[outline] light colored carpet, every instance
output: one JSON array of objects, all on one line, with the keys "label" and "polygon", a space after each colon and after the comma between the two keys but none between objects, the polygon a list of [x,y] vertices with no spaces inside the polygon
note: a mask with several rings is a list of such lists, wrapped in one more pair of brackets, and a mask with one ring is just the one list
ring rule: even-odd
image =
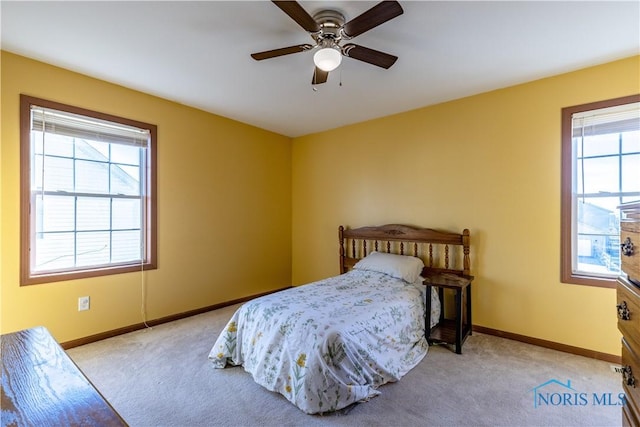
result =
[{"label": "light colored carpet", "polygon": [[[304,414],[282,397],[257,385],[241,367],[213,369],[207,358],[212,345],[237,306],[231,306],[222,309],[68,350],[71,357],[106,398],[131,426],[440,426],[621,426],[621,407],[614,404],[622,390],[620,374],[613,373],[609,363],[546,349],[493,336],[476,333],[467,339],[461,356],[442,346],[431,347],[425,359],[399,382],[382,386],[380,396],[337,413],[313,416]],[[534,407],[534,391],[538,387],[537,391],[549,399]],[[569,382],[572,390],[560,385]]]}]

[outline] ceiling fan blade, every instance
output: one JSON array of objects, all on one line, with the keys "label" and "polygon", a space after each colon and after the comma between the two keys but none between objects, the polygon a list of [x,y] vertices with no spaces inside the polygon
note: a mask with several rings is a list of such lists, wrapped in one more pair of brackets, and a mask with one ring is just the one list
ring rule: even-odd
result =
[{"label": "ceiling fan blade", "polygon": [[290,54],[302,52],[314,48],[309,44],[304,44],[300,45],[296,45],[288,47],[282,48],[261,52],[251,54],[251,57],[256,60],[262,60],[276,57]]},{"label": "ceiling fan blade", "polygon": [[343,28],[343,32],[346,38],[353,38],[377,26],[402,14],[403,10],[400,4],[396,1],[382,1],[372,8],[344,24]]},{"label": "ceiling fan blade", "polygon": [[300,4],[295,1],[271,1],[304,29],[308,32],[316,32],[320,30],[320,26],[306,11]]},{"label": "ceiling fan blade", "polygon": [[317,67],[315,67],[315,68],[312,80],[312,85],[321,84],[326,82],[328,77],[329,72],[322,70]]},{"label": "ceiling fan blade", "polygon": [[398,57],[379,51],[350,43],[344,46],[342,50],[344,56],[345,56],[387,69],[391,67],[396,61]]}]

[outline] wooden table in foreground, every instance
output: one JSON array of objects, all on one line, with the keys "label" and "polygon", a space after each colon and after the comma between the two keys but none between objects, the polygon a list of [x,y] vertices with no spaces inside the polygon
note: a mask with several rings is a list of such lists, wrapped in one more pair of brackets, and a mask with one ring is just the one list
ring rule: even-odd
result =
[{"label": "wooden table in foreground", "polygon": [[[474,277],[472,276],[461,276],[450,274],[437,274],[427,276],[424,281],[427,288],[426,334],[427,340],[430,344],[434,342],[441,343],[446,343],[455,345],[455,351],[458,355],[462,353],[462,346],[467,337],[472,334],[471,309],[471,283]],[[440,322],[432,328],[429,328],[429,323],[431,308],[431,288],[435,286],[438,288],[441,304]],[[456,316],[454,320],[444,318],[444,306],[443,289],[451,289],[455,291],[455,304]],[[463,305],[467,307],[463,312]],[[466,294],[466,298],[462,297]]]},{"label": "wooden table in foreground", "polygon": [[126,426],[126,423],[89,381],[44,327],[38,327],[0,336],[0,347],[2,362],[1,397],[1,426],[43,426],[47,425],[64,426],[82,425],[87,426]]}]

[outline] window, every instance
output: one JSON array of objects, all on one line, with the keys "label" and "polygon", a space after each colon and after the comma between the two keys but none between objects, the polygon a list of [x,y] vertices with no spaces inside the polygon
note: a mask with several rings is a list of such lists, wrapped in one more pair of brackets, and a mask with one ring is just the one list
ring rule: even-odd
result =
[{"label": "window", "polygon": [[620,213],[617,207],[622,203],[640,200],[640,95],[626,97],[566,108],[562,109],[562,165],[561,282],[614,288],[616,276],[620,274],[620,243],[619,239]]},{"label": "window", "polygon": [[156,223],[155,219],[156,151],[156,126],[27,96],[21,95],[21,284],[26,285],[156,268]]}]

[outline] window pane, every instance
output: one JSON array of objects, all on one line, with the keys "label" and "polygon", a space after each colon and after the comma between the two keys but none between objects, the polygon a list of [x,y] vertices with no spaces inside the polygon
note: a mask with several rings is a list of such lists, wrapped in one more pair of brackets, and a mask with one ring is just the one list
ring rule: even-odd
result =
[{"label": "window pane", "polygon": [[619,151],[619,134],[606,134],[602,135],[597,135],[586,137],[584,139],[584,156],[586,157],[610,154],[617,154]]},{"label": "window pane", "polygon": [[71,196],[35,196],[36,210],[36,229],[40,232],[69,231],[73,231],[75,226],[75,197]]},{"label": "window pane", "polygon": [[76,266],[104,265],[110,263],[110,233],[108,232],[83,232],[77,234],[77,259]]},{"label": "window pane", "polygon": [[627,132],[623,133],[622,138],[622,153],[640,153],[640,131],[635,131],[633,132]]},{"label": "window pane", "polygon": [[75,139],[76,147],[76,158],[106,162],[109,161],[109,144],[101,142],[84,140],[82,139]]},{"label": "window pane", "polygon": [[[73,139],[64,136],[46,133],[48,134],[45,134],[44,145],[45,154],[52,156],[69,157],[73,157],[74,148],[73,145]],[[42,141],[42,133],[38,132],[38,136],[36,136],[36,141]]]},{"label": "window pane", "polygon": [[43,154],[43,145],[44,143],[42,133],[40,132],[33,131],[30,136],[32,151],[33,149],[32,154],[40,155]]},{"label": "window pane", "polygon": [[114,144],[111,150],[111,161],[115,163],[119,163],[133,165],[140,165],[140,148],[133,146]]},{"label": "window pane", "polygon": [[107,198],[78,197],[77,202],[77,230],[82,231],[88,231],[109,230],[110,226],[110,200]]},{"label": "window pane", "polygon": [[76,192],[89,193],[108,194],[109,192],[108,165],[109,164],[92,161],[77,160],[76,163]]},{"label": "window pane", "polygon": [[[595,207],[603,210],[602,214],[613,214],[617,219],[617,208],[620,204],[620,199],[617,196],[613,197],[587,197],[583,202],[592,206],[592,211]],[[579,203],[582,203],[582,199],[580,199]],[[618,226],[614,224],[615,228]]]},{"label": "window pane", "polygon": [[34,270],[39,271],[70,268],[74,267],[74,257],[75,249],[73,233],[52,233],[50,234],[42,234],[36,240],[36,264]]},{"label": "window pane", "polygon": [[32,172],[31,191],[42,191],[44,183],[43,178],[44,174],[43,173],[43,155],[34,155],[32,167],[33,167]]},{"label": "window pane", "polygon": [[[603,157],[599,158],[583,159],[584,171],[584,188],[578,187],[577,192],[589,194],[607,192],[619,192],[619,166],[617,157]],[[579,181],[579,186],[583,183]]]},{"label": "window pane", "polygon": [[141,211],[140,206],[140,200],[132,199],[113,199],[112,207],[113,211],[113,219],[112,228],[115,230],[121,230],[140,229],[140,215]]},{"label": "window pane", "polygon": [[74,178],[73,159],[45,156],[44,159],[44,191],[61,191],[74,192]]},{"label": "window pane", "polygon": [[113,164],[111,166],[111,194],[134,195],[140,195],[141,192],[139,178],[139,167],[133,166],[128,166]]},{"label": "window pane", "polygon": [[112,261],[115,262],[121,262],[141,260],[141,235],[139,231],[114,231],[112,235],[114,250],[113,248]]},{"label": "window pane", "polygon": [[580,200],[577,205],[578,210],[577,225],[577,255],[579,271],[600,274],[617,274],[620,265],[619,242],[619,214],[615,207],[619,204],[619,198],[587,198],[584,202]]},{"label": "window pane", "polygon": [[[45,134],[44,136],[42,132],[33,131],[30,139],[32,140],[35,154],[44,154],[61,157],[73,157],[73,140],[70,138],[53,134]],[[46,145],[46,153],[44,152]]]},{"label": "window pane", "polygon": [[628,155],[622,156],[622,192],[640,192],[640,154],[636,155]]}]

